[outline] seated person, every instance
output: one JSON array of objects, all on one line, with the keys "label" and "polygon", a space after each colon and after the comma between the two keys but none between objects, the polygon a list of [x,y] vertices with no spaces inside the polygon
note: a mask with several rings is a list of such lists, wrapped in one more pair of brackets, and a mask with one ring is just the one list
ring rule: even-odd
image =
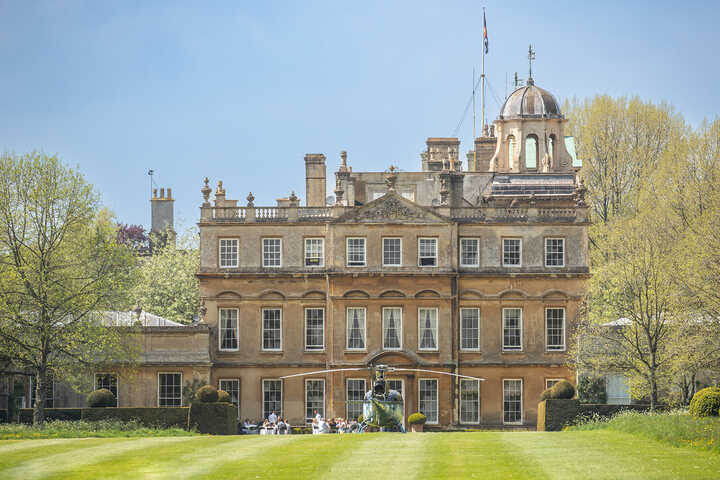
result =
[{"label": "seated person", "polygon": [[320,435],[321,434],[327,434],[331,433],[330,425],[328,423],[325,419],[321,419],[318,423],[318,427]]}]

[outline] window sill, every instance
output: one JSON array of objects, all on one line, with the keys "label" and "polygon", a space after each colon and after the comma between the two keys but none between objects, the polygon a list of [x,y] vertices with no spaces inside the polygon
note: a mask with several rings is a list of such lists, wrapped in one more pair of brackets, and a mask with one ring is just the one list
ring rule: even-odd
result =
[{"label": "window sill", "polygon": [[556,349],[550,350],[546,349],[545,353],[549,354],[560,353],[565,353],[566,351],[565,347],[561,349]]},{"label": "window sill", "polygon": [[282,350],[261,350],[260,353],[263,354],[281,354],[285,352]]},{"label": "window sill", "polygon": [[346,349],[345,348],[344,353],[352,354],[357,353],[367,353],[367,349]]},{"label": "window sill", "polygon": [[325,353],[325,349],[315,350],[306,350],[308,349],[304,350],[304,353],[309,354],[323,354]]},{"label": "window sill", "polygon": [[502,350],[501,354],[521,354],[525,352],[521,349],[519,350]]},{"label": "window sill", "polygon": [[439,353],[439,349],[418,349],[417,353],[419,354],[424,353]]}]

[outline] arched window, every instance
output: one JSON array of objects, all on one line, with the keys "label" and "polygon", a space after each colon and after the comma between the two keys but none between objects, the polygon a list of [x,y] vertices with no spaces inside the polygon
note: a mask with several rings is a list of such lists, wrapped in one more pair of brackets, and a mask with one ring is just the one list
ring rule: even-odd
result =
[{"label": "arched window", "polygon": [[531,169],[536,169],[538,161],[538,143],[536,135],[529,135],[526,137],[525,152],[525,156],[526,168]]},{"label": "arched window", "polygon": [[508,165],[509,169],[512,170],[514,154],[515,146],[515,141],[514,136],[510,135],[507,137]]}]

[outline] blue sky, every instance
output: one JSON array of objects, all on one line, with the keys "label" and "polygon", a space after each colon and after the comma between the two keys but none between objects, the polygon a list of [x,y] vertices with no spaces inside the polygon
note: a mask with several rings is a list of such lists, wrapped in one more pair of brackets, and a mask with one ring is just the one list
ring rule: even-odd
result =
[{"label": "blue sky", "polygon": [[[120,221],[149,225],[149,168],[154,169],[157,184],[173,188],[177,220],[187,226],[198,220],[202,178],[223,179],[229,198],[244,199],[252,189],[258,205],[270,205],[293,190],[304,200],[304,153],[319,152],[327,154],[329,181],[339,161],[339,150],[346,150],[355,170],[384,170],[392,163],[406,170],[418,170],[426,137],[453,135],[471,91],[472,69],[480,66],[482,7],[486,6],[490,46],[486,67],[491,88],[487,95],[488,119],[493,120],[505,95],[505,77],[527,76],[527,46],[532,43],[537,53],[533,77],[561,100],[604,93],[668,101],[692,123],[714,118],[720,109],[717,27],[720,23],[720,2],[634,2],[412,1],[402,2],[156,1],[0,1],[0,149],[19,153],[32,150],[55,153],[85,174]],[[468,116],[460,133],[463,152],[471,146],[472,122]]]}]

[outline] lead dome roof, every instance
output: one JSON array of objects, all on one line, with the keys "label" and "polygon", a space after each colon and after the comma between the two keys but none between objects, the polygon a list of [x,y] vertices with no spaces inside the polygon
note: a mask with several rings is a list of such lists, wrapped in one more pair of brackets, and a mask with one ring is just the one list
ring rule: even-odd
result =
[{"label": "lead dome roof", "polygon": [[557,101],[551,93],[535,85],[531,77],[526,86],[518,88],[507,98],[500,112],[499,118],[503,119],[514,118],[563,118]]}]

